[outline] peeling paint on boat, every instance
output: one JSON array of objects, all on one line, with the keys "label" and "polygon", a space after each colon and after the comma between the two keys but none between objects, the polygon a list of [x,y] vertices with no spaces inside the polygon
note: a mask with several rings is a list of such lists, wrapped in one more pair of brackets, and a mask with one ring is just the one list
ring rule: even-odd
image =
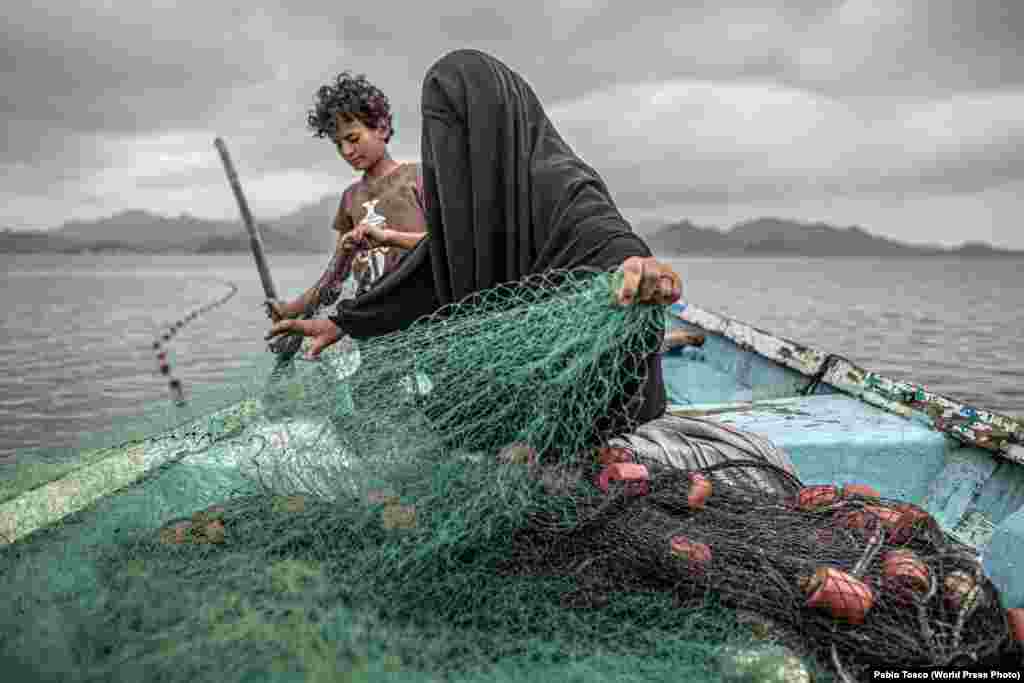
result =
[{"label": "peeling paint on boat", "polygon": [[716,313],[709,312],[690,304],[682,307],[673,307],[673,314],[680,319],[708,331],[727,337],[742,349],[755,351],[762,356],[812,377],[819,370],[828,355]]},{"label": "peeling paint on boat", "polygon": [[673,315],[680,320],[725,337],[744,349],[751,349],[763,356],[803,374],[811,380],[816,378],[841,391],[882,409],[907,418],[928,421],[933,428],[963,443],[977,447],[1019,464],[1024,464],[1024,421],[974,407],[930,391],[921,386],[892,379],[864,369],[842,357],[824,353],[789,340],[778,337],[736,320],[688,305],[673,307]]}]

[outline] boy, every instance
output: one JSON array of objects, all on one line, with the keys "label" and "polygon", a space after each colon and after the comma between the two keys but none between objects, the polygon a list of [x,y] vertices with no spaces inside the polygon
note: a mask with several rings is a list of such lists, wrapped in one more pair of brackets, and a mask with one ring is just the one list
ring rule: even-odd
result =
[{"label": "boy", "polygon": [[[387,146],[393,135],[393,121],[387,97],[363,75],[353,77],[348,71],[340,73],[333,84],[323,86],[317,91],[314,107],[309,111],[307,122],[315,137],[330,138],[345,161],[355,170],[364,172],[362,178],[345,189],[333,226],[338,233],[336,252],[317,283],[290,302],[267,301],[268,315],[275,321],[310,314],[337,301],[351,268],[358,282],[357,295],[369,289],[375,280],[394,269],[403,255],[414,247],[426,234],[421,176],[418,163],[397,163],[391,158]],[[362,251],[353,258],[353,251]]]}]

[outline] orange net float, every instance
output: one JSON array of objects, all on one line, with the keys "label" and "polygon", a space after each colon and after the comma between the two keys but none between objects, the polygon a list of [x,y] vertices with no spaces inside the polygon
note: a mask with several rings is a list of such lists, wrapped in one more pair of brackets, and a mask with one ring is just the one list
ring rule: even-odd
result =
[{"label": "orange net float", "polygon": [[595,458],[598,464],[604,466],[608,466],[617,463],[627,463],[634,462],[634,452],[628,448],[609,446],[597,448]]},{"label": "orange net float", "polygon": [[594,483],[603,493],[608,493],[611,488],[613,482],[622,482],[622,492],[628,497],[645,495],[649,493],[649,473],[647,467],[641,464],[617,462],[607,466],[598,474]]},{"label": "orange net float", "polygon": [[878,491],[869,485],[857,483],[852,483],[843,487],[842,494],[844,498],[854,497],[871,498],[877,499],[881,496]]},{"label": "orange net float", "polygon": [[892,543],[899,545],[905,544],[920,533],[938,530],[938,523],[924,510],[911,504],[901,504],[893,508],[901,514],[898,520],[889,527],[889,538]]},{"label": "orange net float", "polygon": [[[919,507],[908,503],[902,503],[894,506],[879,504],[851,510],[842,514],[838,519],[839,524],[854,531],[864,531],[869,525],[870,517],[877,518],[887,531],[889,542],[898,545],[906,544],[917,532],[936,527],[935,522],[927,512]],[[847,501],[854,504],[857,500],[880,499],[880,493],[868,484],[852,483],[842,487],[830,484],[815,485],[802,487],[792,502],[798,509],[809,512],[822,512],[828,509],[835,509],[844,507]]]},{"label": "orange net float", "polygon": [[879,505],[866,505],[861,508],[842,512],[835,518],[838,525],[862,535],[870,533],[876,521],[886,530],[888,543],[895,545],[904,545],[922,534],[938,531],[937,523],[927,512],[913,505],[902,504],[894,507]]},{"label": "orange net float", "polygon": [[816,485],[812,486],[803,487],[796,496],[796,505],[799,509],[807,511],[815,511],[829,506],[837,502],[841,497],[839,488],[834,485]]},{"label": "orange net float", "polygon": [[1024,608],[1010,608],[1006,610],[1006,615],[1011,639],[1020,644],[1024,643]]},{"label": "orange net float", "polygon": [[982,597],[982,591],[974,576],[964,570],[954,570],[947,575],[943,581],[943,599],[946,607],[953,612],[959,612],[963,610],[970,611],[975,608]]},{"label": "orange net float", "polygon": [[712,560],[712,550],[707,544],[695,541],[685,536],[677,535],[670,538],[670,554],[687,562],[692,573],[699,575],[705,574]]},{"label": "orange net float", "polygon": [[806,607],[827,611],[833,618],[857,625],[863,624],[866,615],[875,603],[874,591],[864,583],[852,575],[833,567],[819,566],[812,575],[801,578],[798,583],[807,597]]},{"label": "orange net float", "polygon": [[928,593],[931,585],[930,574],[928,567],[913,551],[905,549],[896,549],[888,552],[882,559],[884,583],[889,592],[901,602],[912,602],[915,596],[922,596]]},{"label": "orange net float", "polygon": [[705,475],[698,472],[694,472],[689,474],[688,478],[690,483],[690,487],[687,497],[687,506],[693,510],[698,510],[704,508],[706,502],[713,492],[713,485],[710,479]]},{"label": "orange net float", "polygon": [[887,507],[868,505],[862,508],[848,511],[841,514],[836,518],[838,524],[850,530],[863,533],[871,530],[873,526],[873,520],[877,520],[887,530],[894,527],[900,520],[902,515],[899,511]]},{"label": "orange net float", "polygon": [[871,486],[864,484],[854,483],[841,487],[831,484],[814,485],[801,488],[797,495],[795,503],[798,508],[807,511],[815,511],[831,506],[848,498],[872,498],[876,499],[880,497],[879,492]]},{"label": "orange net float", "polygon": [[223,517],[226,509],[220,505],[216,505],[195,513],[190,518],[173,521],[162,527],[159,533],[160,542],[166,545],[201,544],[224,544],[226,540],[226,529]]}]

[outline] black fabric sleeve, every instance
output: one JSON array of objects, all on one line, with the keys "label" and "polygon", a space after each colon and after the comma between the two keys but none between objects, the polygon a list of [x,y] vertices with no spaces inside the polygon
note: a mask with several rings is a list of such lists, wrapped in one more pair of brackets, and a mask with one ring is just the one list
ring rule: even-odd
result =
[{"label": "black fabric sleeve", "polygon": [[[612,236],[608,241],[586,257],[588,266],[605,271],[617,269],[624,261],[631,257],[646,258],[652,256],[650,250],[641,237],[634,233],[623,231]],[[663,374],[661,353],[651,353],[646,360],[646,381],[643,391],[644,400],[634,418],[640,424],[663,416],[667,406],[667,397]]]},{"label": "black fabric sleeve", "polygon": [[371,290],[353,300],[343,300],[330,320],[353,338],[360,339],[387,334],[404,329],[421,317],[429,315],[439,308],[440,304],[435,293],[433,273],[428,246],[429,239],[423,239],[413,250],[404,256],[395,270],[382,277]]}]

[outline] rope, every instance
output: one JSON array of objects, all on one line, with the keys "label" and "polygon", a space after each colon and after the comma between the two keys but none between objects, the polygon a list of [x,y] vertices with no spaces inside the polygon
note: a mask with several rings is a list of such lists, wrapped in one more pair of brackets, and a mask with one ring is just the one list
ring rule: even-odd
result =
[{"label": "rope", "polygon": [[230,288],[227,294],[187,313],[184,317],[176,321],[154,340],[152,347],[155,352],[159,370],[168,380],[168,386],[172,399],[177,406],[182,406],[187,403],[181,381],[172,374],[170,364],[167,356],[166,347],[176,334],[201,315],[211,311],[228,302],[237,293],[238,287],[231,281],[216,281]]}]

